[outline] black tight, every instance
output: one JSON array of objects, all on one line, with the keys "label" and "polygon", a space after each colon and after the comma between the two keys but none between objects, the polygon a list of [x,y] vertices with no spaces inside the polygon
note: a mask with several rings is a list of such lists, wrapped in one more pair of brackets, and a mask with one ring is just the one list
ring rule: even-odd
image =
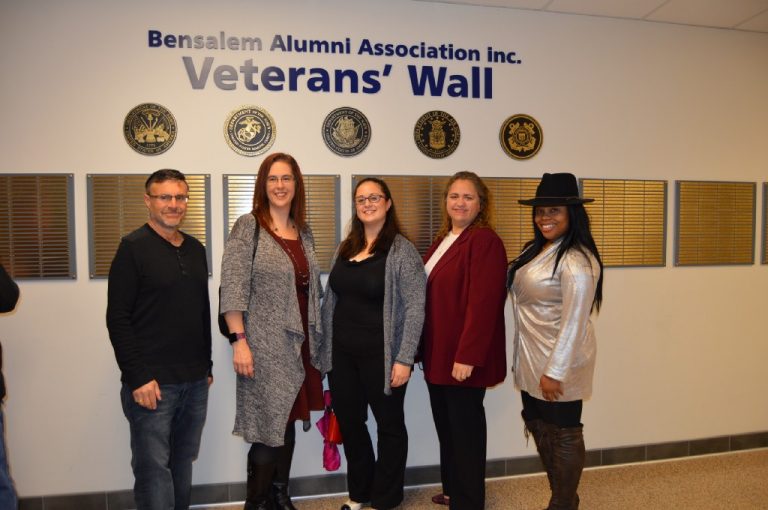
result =
[{"label": "black tight", "polygon": [[281,450],[289,446],[292,448],[295,441],[295,429],[294,422],[290,421],[286,428],[284,438],[284,446],[273,447],[260,443],[252,443],[248,455],[249,462],[255,465],[264,465],[277,462]]},{"label": "black tight", "polygon": [[554,402],[537,399],[526,392],[522,390],[521,394],[523,407],[522,416],[525,421],[540,419],[546,423],[554,425],[560,428],[569,428],[581,426],[581,418],[583,401],[581,400],[563,402],[555,401]]}]

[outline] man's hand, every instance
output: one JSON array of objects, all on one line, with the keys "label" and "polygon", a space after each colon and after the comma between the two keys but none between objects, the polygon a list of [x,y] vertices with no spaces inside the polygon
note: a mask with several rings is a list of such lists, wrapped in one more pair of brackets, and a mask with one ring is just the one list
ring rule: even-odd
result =
[{"label": "man's hand", "polygon": [[135,402],[139,405],[148,409],[153,410],[157,409],[157,401],[162,400],[160,388],[157,381],[153,379],[152,381],[138,388],[132,392]]}]

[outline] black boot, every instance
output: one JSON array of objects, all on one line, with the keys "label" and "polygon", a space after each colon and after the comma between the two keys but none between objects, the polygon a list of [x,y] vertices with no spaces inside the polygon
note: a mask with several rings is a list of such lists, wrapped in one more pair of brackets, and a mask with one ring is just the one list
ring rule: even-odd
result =
[{"label": "black boot", "polygon": [[295,444],[295,440],[286,443],[279,448],[274,475],[272,482],[271,494],[274,502],[275,510],[297,510],[293,504],[289,495],[288,484],[290,471]]},{"label": "black boot", "polygon": [[275,462],[259,463],[253,457],[254,448],[252,447],[248,456],[246,497],[244,510],[275,510],[270,491],[275,470]]},{"label": "black boot", "polygon": [[579,498],[577,491],[585,461],[585,447],[583,437],[583,426],[569,428],[557,428],[552,441],[553,451],[552,455],[553,463],[553,494],[548,510],[577,510],[579,505]]},{"label": "black boot", "polygon": [[295,506],[292,503],[288,490],[288,485],[283,483],[273,482],[272,485],[272,496],[274,503],[275,510],[297,510]]}]

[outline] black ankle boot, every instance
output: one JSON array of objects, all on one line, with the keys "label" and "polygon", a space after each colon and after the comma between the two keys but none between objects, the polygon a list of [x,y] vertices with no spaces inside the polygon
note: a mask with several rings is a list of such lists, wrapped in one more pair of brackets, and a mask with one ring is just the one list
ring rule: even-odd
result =
[{"label": "black ankle boot", "polygon": [[297,510],[295,506],[292,503],[288,490],[288,486],[286,483],[272,482],[272,497],[274,502],[275,510]]}]

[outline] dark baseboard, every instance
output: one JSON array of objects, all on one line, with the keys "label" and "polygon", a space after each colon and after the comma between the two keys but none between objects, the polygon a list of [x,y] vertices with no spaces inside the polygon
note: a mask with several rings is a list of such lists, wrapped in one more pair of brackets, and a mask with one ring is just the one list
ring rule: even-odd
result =
[{"label": "dark baseboard", "polygon": [[[674,442],[601,449],[587,451],[586,467],[591,467],[642,462],[768,447],[768,431],[753,433]],[[79,494],[40,496],[20,499],[19,510],[127,510],[135,508],[131,490]],[[291,478],[290,489],[293,496],[315,496],[346,492],[346,477],[343,472],[325,475]],[[245,500],[245,482],[197,485],[192,489],[192,505],[204,505],[241,501]],[[537,456],[529,456],[504,459],[492,459],[487,462],[486,473],[487,479],[541,472],[542,467]],[[416,486],[441,482],[439,465],[407,467],[405,479],[406,486]]]}]

